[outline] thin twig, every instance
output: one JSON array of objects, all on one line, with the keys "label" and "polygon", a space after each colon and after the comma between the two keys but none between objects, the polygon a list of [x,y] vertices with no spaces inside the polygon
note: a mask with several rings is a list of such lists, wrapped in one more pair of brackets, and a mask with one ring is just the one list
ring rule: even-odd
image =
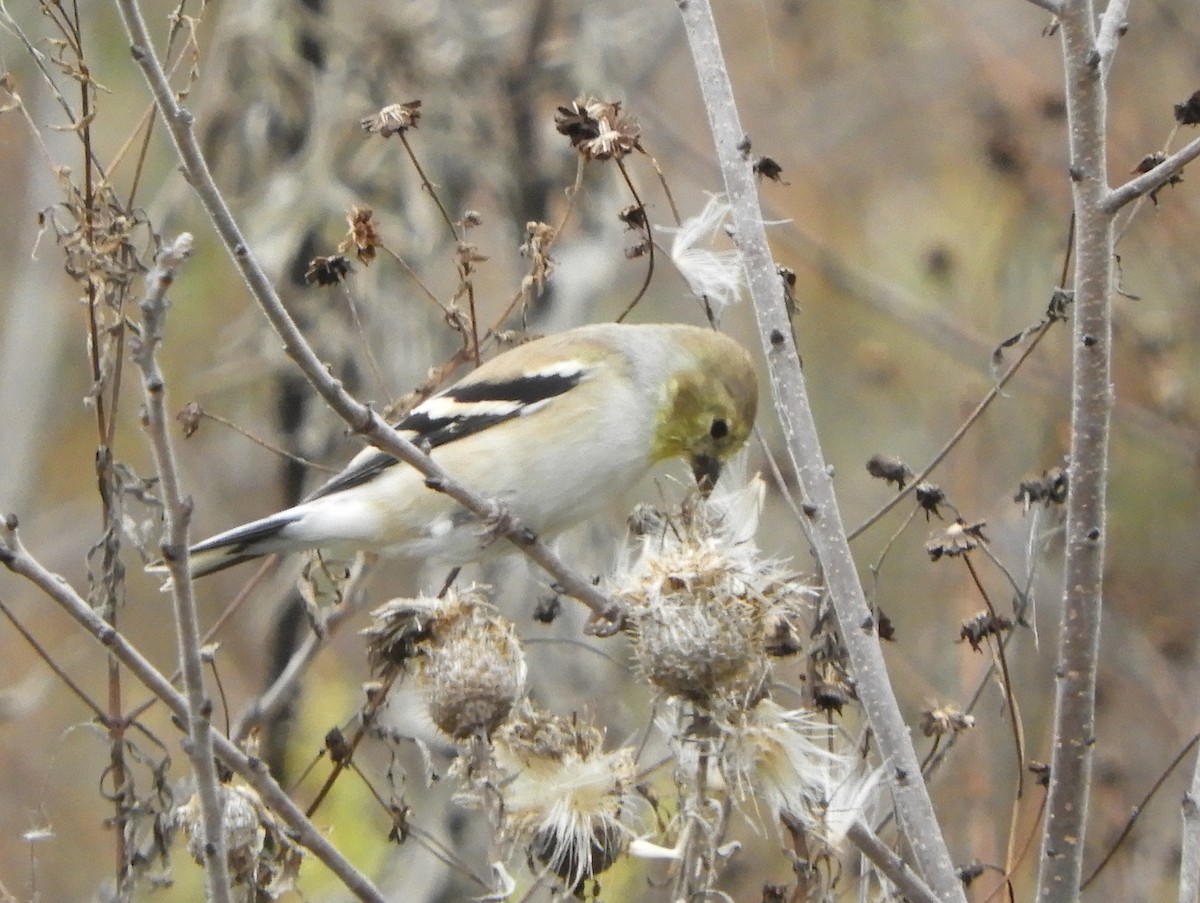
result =
[{"label": "thin twig", "polygon": [[338,472],[338,469],[312,461],[289,451],[260,438],[233,422],[204,408],[197,406],[197,411],[200,417],[211,420],[234,431],[264,449],[268,451],[306,467],[318,471],[332,474]]},{"label": "thin twig", "polygon": [[[1006,644],[996,642],[995,652],[999,665],[1005,698],[1007,704],[1015,748],[1017,772],[1017,799],[1023,798],[1025,762],[1023,735],[1006,655]],[[984,601],[993,623],[998,623],[999,616],[968,554],[961,557],[966,566],[974,584]]]},{"label": "thin twig", "polygon": [[140,305],[143,316],[142,329],[132,348],[132,354],[141,371],[144,397],[143,425],[149,437],[162,491],[164,525],[163,557],[171,576],[171,595],[174,606],[179,656],[182,667],[187,704],[188,754],[194,774],[203,817],[205,865],[209,900],[232,901],[225,834],[223,798],[214,763],[211,724],[212,703],[204,686],[199,624],[187,550],[191,504],[182,491],[173,445],[169,436],[164,379],[156,357],[162,342],[167,302],[166,294],[179,268],[191,253],[192,235],[184,233],[161,249],[145,279],[146,295]]},{"label": "thin twig", "polygon": [[679,6],[713,135],[732,215],[736,243],[742,258],[768,367],[776,409],[782,421],[788,452],[811,510],[812,542],[825,577],[856,680],[856,689],[884,760],[902,830],[930,887],[942,901],[965,901],[965,896],[948,851],[926,787],[920,775],[920,764],[891,686],[877,635],[865,625],[873,623],[841,520],[832,480],[822,453],[785,301],[783,286],[769,249],[756,183],[748,155],[749,141],[739,122],[735,99],[708,0],[685,0]]},{"label": "thin twig", "polygon": [[860,820],[855,820],[848,830],[846,836],[873,865],[877,868],[898,888],[905,898],[913,903],[938,903],[939,898],[901,858],[895,853],[866,825]]},{"label": "thin twig", "polygon": [[358,609],[357,601],[363,596],[357,588],[366,577],[368,556],[358,555],[343,589],[343,601],[325,616],[318,630],[311,630],[300,645],[293,651],[285,666],[281,669],[270,687],[250,702],[238,719],[230,736],[237,742],[243,742],[254,728],[271,722],[295,695],[297,685],[320,650],[324,648],[335,633]]},{"label": "thin twig", "polygon": [[645,205],[635,187],[623,161],[618,158],[616,162],[625,183],[633,198],[635,203],[642,211],[642,228],[644,235],[648,258],[648,263],[643,283],[634,297],[615,320],[618,324],[623,322],[645,295],[652,280],[655,268],[655,243],[651,223],[646,211]]},{"label": "thin twig", "polygon": [[989,390],[975,408],[931,460],[905,487],[848,534],[849,541],[856,539],[888,513],[902,500],[914,492],[953,450],[971,428],[1002,393],[1004,388],[1016,374],[1057,320],[1047,319],[1024,347],[1020,355]]},{"label": "thin twig", "polygon": [[88,708],[92,711],[93,715],[101,725],[108,726],[109,714],[63,669],[49,652],[17,618],[6,604],[0,599],[0,610],[35,653],[53,672],[66,687]]},{"label": "thin twig", "polygon": [[1099,202],[1100,211],[1109,214],[1114,213],[1130,202],[1166,184],[1171,178],[1180,173],[1185,165],[1200,156],[1200,137],[1197,137],[1182,148],[1169,156],[1152,169],[1107,192]]},{"label": "thin twig", "polygon": [[[1200,742],[1200,734],[1196,734],[1189,740],[1155,781],[1140,801],[1132,809],[1122,829],[1105,854],[1086,879],[1081,882],[1080,891],[1087,889],[1111,861],[1133,829],[1150,802],[1174,771]],[[1195,776],[1194,772],[1192,785],[1185,797],[1185,820],[1187,817],[1187,799],[1196,789]],[[1184,882],[1184,877],[1181,870],[1181,890]],[[1185,846],[1187,841],[1185,833]]]}]

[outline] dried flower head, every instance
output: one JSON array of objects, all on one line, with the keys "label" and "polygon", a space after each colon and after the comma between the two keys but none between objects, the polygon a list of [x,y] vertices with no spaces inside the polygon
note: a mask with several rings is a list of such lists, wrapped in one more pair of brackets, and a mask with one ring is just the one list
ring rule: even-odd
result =
[{"label": "dried flower head", "polygon": [[927,706],[921,713],[921,730],[926,737],[938,737],[955,734],[975,727],[975,718],[971,715],[963,713],[958,707],[952,704],[938,704],[934,703]]},{"label": "dried flower head", "polygon": [[765,178],[781,183],[779,184],[787,185],[791,184],[782,178],[782,168],[780,164],[771,157],[765,155],[760,157],[753,163],[752,168],[753,172],[761,178]]},{"label": "dried flower head", "polygon": [[858,697],[849,674],[848,653],[839,636],[834,632],[824,630],[812,638],[808,659],[808,677],[807,684],[812,706],[819,711],[828,714],[841,714],[843,707]]},{"label": "dried flower head", "polygon": [[1174,104],[1174,114],[1178,123],[1182,125],[1195,125],[1200,124],[1200,90],[1193,92],[1183,103]]},{"label": "dried flower head", "polygon": [[509,841],[525,847],[531,857],[549,867],[572,890],[609,867],[626,848],[634,834],[633,823],[639,799],[634,790],[636,770],[632,748],[603,751],[603,735],[597,728],[577,718],[545,714],[526,706],[492,736],[493,759],[500,778],[490,792],[500,792],[504,817],[503,830]]},{"label": "dried flower head", "polygon": [[557,234],[556,230],[548,224],[536,221],[531,221],[526,224],[526,241],[521,247],[521,253],[530,259],[531,265],[528,281],[529,286],[535,288],[539,295],[544,291],[545,285],[551,273],[553,262],[549,253]]},{"label": "dried flower head", "polygon": [[982,610],[962,623],[960,631],[960,639],[967,641],[973,650],[978,652],[983,641],[989,636],[1001,637],[1004,632],[1012,627],[1012,621],[1002,616],[993,614],[988,610]]},{"label": "dried flower head", "polygon": [[347,258],[341,254],[314,257],[309,263],[304,276],[306,283],[324,286],[336,284],[344,280],[351,271],[351,265]]},{"label": "dried flower head", "polygon": [[924,480],[915,487],[915,494],[918,506],[925,512],[927,523],[931,514],[941,519],[940,506],[947,503],[945,492],[937,485]]},{"label": "dried flower head", "polygon": [[[218,788],[222,798],[223,814],[222,820],[226,833],[227,855],[231,879],[237,885],[255,888],[255,899],[275,900],[293,890],[303,856],[303,850],[290,839],[286,831],[252,788],[242,785],[223,785]],[[174,810],[173,817],[174,827],[183,829],[187,838],[188,850],[195,861],[202,865],[206,862],[203,817],[198,796],[194,794]]]},{"label": "dried flower head", "polygon": [[408,129],[417,127],[420,118],[422,102],[418,100],[408,102],[391,104],[382,108],[375,114],[360,121],[361,128],[369,133],[377,133],[386,138],[394,134],[402,133]]},{"label": "dried flower head", "polygon": [[608,102],[589,97],[575,100],[567,107],[559,107],[555,117],[555,124],[558,131],[569,138],[572,145],[585,159],[594,160],[620,159],[635,150],[640,150],[640,128],[635,121],[621,112],[621,103],[617,101]]},{"label": "dried flower head", "polygon": [[442,598],[422,597],[392,600],[374,611],[375,623],[363,632],[368,638],[368,654],[373,670],[385,676],[412,663],[427,700],[432,721],[451,738],[462,739],[480,734],[487,736],[501,724],[525,692],[526,662],[513,626],[486,602],[483,586],[460,591],[453,588]]},{"label": "dried flower head", "polygon": [[1067,498],[1068,486],[1068,476],[1066,470],[1061,467],[1055,467],[1043,473],[1040,479],[1033,478],[1022,481],[1013,501],[1021,503],[1026,513],[1031,506],[1040,503],[1047,507],[1064,504]]},{"label": "dried flower head", "polygon": [[758,477],[737,491],[719,490],[706,502],[700,499],[671,526],[642,533],[639,558],[629,567],[619,569],[611,591],[627,608],[627,620],[637,662],[647,681],[668,693],[706,707],[761,697],[772,654],[798,650],[795,630],[784,623],[801,618],[812,590],[777,561],[763,558],[751,540],[756,528],[765,486]]},{"label": "dried flower head", "polygon": [[201,406],[194,401],[189,403],[176,414],[176,420],[181,424],[185,438],[189,438],[196,433],[204,416],[204,412]]},{"label": "dried flower head", "polygon": [[338,246],[338,251],[342,254],[347,254],[353,251],[360,262],[368,265],[373,261],[382,242],[371,208],[354,206],[346,216],[350,229]]},{"label": "dried flower head", "polygon": [[888,483],[895,483],[898,489],[903,489],[907,483],[913,476],[912,470],[898,457],[881,454],[873,454],[867,463],[866,468],[870,476],[881,479]]},{"label": "dried flower head", "polygon": [[979,547],[979,543],[988,541],[982,532],[987,523],[983,521],[968,524],[960,517],[944,530],[930,538],[926,544],[926,550],[934,562],[943,557],[959,557]]}]

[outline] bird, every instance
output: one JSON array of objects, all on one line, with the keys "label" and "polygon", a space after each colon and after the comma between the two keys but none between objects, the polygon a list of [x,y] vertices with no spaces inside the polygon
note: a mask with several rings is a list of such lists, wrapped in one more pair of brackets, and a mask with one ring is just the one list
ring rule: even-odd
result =
[{"label": "bird", "polygon": [[[719,479],[722,465],[742,448],[752,431],[757,405],[757,378],[750,354],[737,341],[713,329],[681,324],[589,324],[536,339],[497,355],[448,388],[420,403],[394,426],[466,487],[496,502],[539,536],[550,536],[594,515],[664,460],[682,458],[689,464],[700,492],[707,494]],[[347,555],[364,552],[454,566],[487,557],[488,524],[430,485],[420,471],[371,446],[298,504],[198,542],[189,549],[190,575],[201,577],[264,555],[321,549]],[[164,574],[166,565],[157,561],[147,569]]]}]

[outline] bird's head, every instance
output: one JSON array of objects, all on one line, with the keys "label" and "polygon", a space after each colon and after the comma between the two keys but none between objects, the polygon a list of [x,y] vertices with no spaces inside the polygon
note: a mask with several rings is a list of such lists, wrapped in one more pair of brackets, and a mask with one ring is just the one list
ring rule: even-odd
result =
[{"label": "bird's head", "polygon": [[716,484],[724,464],[743,447],[752,432],[757,405],[757,381],[750,355],[740,344],[713,331],[688,366],[675,372],[667,388],[667,400],[657,427],[652,455],[655,461],[679,457],[688,461],[702,494],[707,495]]}]

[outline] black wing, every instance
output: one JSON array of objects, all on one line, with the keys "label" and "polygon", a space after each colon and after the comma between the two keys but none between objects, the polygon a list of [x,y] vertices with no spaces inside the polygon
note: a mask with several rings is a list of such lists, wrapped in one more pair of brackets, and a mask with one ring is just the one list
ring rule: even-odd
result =
[{"label": "black wing", "polygon": [[[476,433],[494,425],[531,413],[553,399],[563,395],[580,383],[586,374],[583,367],[524,375],[502,382],[484,381],[457,385],[419,405],[394,427],[405,434],[415,443],[435,448]],[[317,499],[364,484],[386,469],[398,463],[397,459],[382,451],[377,450],[318,487],[306,500]],[[445,402],[455,403],[462,406],[459,412],[448,414],[441,411]]]}]

